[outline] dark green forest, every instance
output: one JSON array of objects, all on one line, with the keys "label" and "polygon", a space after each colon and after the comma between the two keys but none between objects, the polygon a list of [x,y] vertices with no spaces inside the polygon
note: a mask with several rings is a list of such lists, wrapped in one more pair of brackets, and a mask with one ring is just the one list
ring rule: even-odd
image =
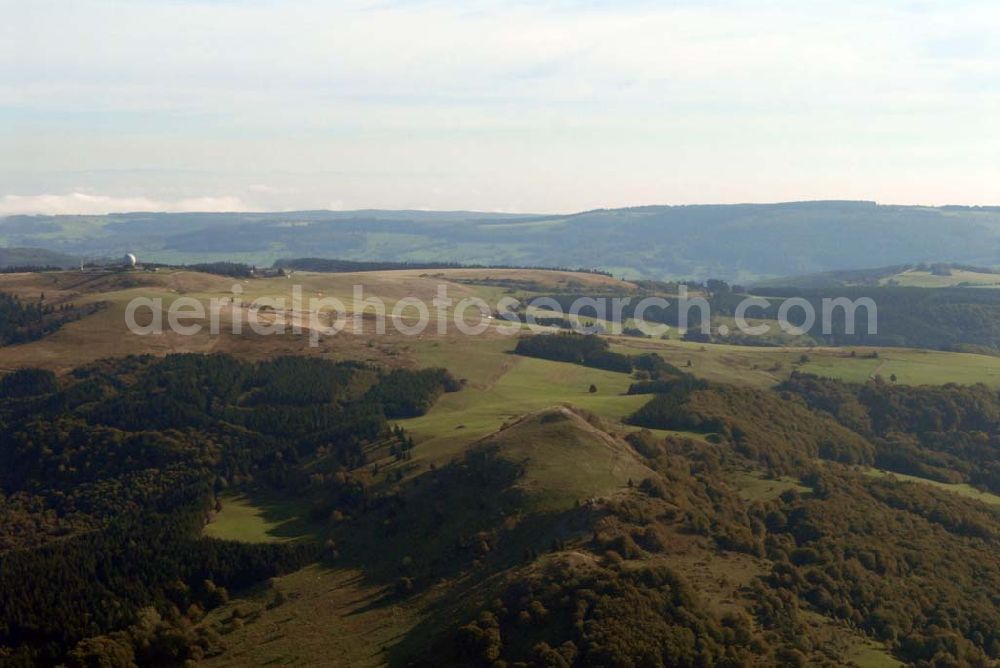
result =
[{"label": "dark green forest", "polygon": [[[899,346],[964,351],[1000,350],[1000,291],[987,289],[888,287],[844,287],[834,290],[828,289],[767,288],[755,291],[767,297],[800,297],[810,301],[817,314],[822,314],[822,299],[846,297],[851,300],[870,298],[877,306],[877,334],[868,334],[868,310],[859,307],[853,335],[845,330],[843,309],[836,309],[831,323],[832,333],[826,336],[817,330],[813,335],[817,340],[834,345],[858,345]],[[735,296],[724,300],[715,298],[713,305],[719,314],[732,314]],[[791,324],[801,324],[794,310],[790,315]],[[776,306],[770,309],[770,317],[776,317]],[[751,316],[760,311],[751,310]]]},{"label": "dark green forest", "polygon": [[612,352],[606,340],[594,335],[585,335],[568,332],[561,332],[557,334],[543,334],[520,339],[515,348],[515,353],[526,356],[537,357],[557,361],[574,363],[596,368],[627,373],[632,371],[633,364],[629,356]]},{"label": "dark green forest", "polygon": [[[1000,579],[1000,567],[995,558],[1000,518],[994,509],[925,485],[857,475],[853,465],[861,464],[948,482],[966,482],[996,491],[996,462],[1000,446],[995,437],[1000,417],[1000,393],[984,386],[903,387],[876,382],[854,385],[797,373],[773,392],[678,381],[630,418],[637,425],[702,432],[718,445],[721,460],[737,455],[759,461],[771,475],[785,474],[801,479],[812,491],[805,495],[792,490],[769,502],[750,505],[744,527],[724,543],[768,556],[774,569],[752,594],[758,599],[758,619],[782,637],[793,637],[802,618],[797,609],[814,610],[845,621],[890,644],[899,657],[916,665],[990,665],[1000,657],[1000,618],[992,593]],[[705,458],[706,449],[687,446],[686,457]],[[654,447],[647,438],[642,451],[656,451]]]},{"label": "dark green forest", "polygon": [[79,308],[71,304],[50,305],[45,302],[44,295],[40,295],[38,301],[25,301],[15,295],[0,292],[0,346],[31,342],[42,338],[58,330],[65,324],[79,319],[85,315],[95,312],[101,307],[97,304]]},{"label": "dark green forest", "polygon": [[[151,609],[169,620],[194,603],[207,609],[221,600],[220,590],[243,587],[316,560],[322,547],[307,541],[281,546],[235,543],[199,537],[200,531],[220,489],[253,481],[279,489],[289,485],[297,463],[321,453],[334,466],[356,467],[365,463],[364,446],[385,439],[406,439],[388,420],[425,411],[441,393],[459,386],[444,370],[382,372],[362,364],[283,358],[255,365],[222,355],[173,355],[165,358],[131,357],[79,368],[67,379],[57,379],[49,372],[28,370],[5,376],[0,386],[0,665],[55,664],[80,641],[138,625],[141,611]],[[182,660],[199,641],[178,645],[168,624],[164,635],[132,649],[145,665]]]}]

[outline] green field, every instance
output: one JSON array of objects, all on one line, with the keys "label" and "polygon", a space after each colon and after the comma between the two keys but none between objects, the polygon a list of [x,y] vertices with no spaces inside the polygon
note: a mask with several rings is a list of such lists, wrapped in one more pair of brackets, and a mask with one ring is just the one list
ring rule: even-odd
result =
[{"label": "green field", "polygon": [[949,275],[936,275],[928,271],[908,270],[880,280],[881,284],[891,284],[909,287],[938,288],[959,286],[996,288],[1000,287],[1000,274],[979,272],[964,270],[952,269]]},{"label": "green field", "polygon": [[982,502],[989,505],[1000,505],[1000,496],[992,493],[983,491],[964,483],[945,483],[916,476],[870,468],[864,471],[865,475],[872,477],[879,478],[891,476],[901,481],[925,484],[968,498]]},{"label": "green field", "polygon": [[981,383],[1000,388],[1000,356],[900,348],[756,347],[716,344],[701,344],[671,340],[667,341],[619,337],[613,340],[612,350],[625,353],[658,352],[669,362],[708,380],[762,386],[771,386],[787,378],[794,370],[854,382],[866,382],[878,374],[887,382],[894,373],[899,383],[911,385],[956,383],[961,384]]},{"label": "green field", "polygon": [[305,519],[305,509],[295,502],[286,498],[273,495],[243,494],[223,495],[220,499],[222,506],[220,511],[216,513],[211,522],[204,527],[203,534],[210,537],[245,542],[284,542],[299,539],[312,534],[315,528]]},{"label": "green field", "polygon": [[[361,572],[345,569],[331,569],[313,565],[294,573],[273,579],[273,587],[260,586],[241,593],[240,597],[211,612],[201,624],[218,630],[224,637],[227,650],[220,656],[210,658],[203,664],[214,667],[271,666],[275,665],[382,666],[387,664],[386,650],[400,641],[426,613],[426,607],[433,594],[414,597],[408,600],[383,603],[386,593],[383,587],[366,584]],[[285,602],[275,606],[272,602],[276,592],[281,592]],[[242,613],[240,623],[233,625],[233,613],[238,610]]]},{"label": "green field", "polygon": [[568,409],[555,409],[530,415],[488,439],[489,444],[498,446],[500,457],[523,465],[524,472],[516,485],[528,494],[532,509],[546,511],[562,511],[587,498],[610,496],[626,487],[630,479],[636,483],[654,474],[621,441],[596,428]]},{"label": "green field", "polygon": [[[793,489],[801,493],[812,491],[793,478],[785,477],[771,479],[756,471],[734,471],[729,474],[728,478],[739,489],[742,496],[748,500],[767,501],[775,498],[785,491]],[[980,490],[966,483],[945,483],[916,476],[893,472],[875,468],[865,468],[862,474],[874,478],[893,477],[901,481],[929,485],[954,494],[990,505],[1000,505],[1000,495]]]},{"label": "green field", "polygon": [[899,383],[911,385],[955,383],[964,384],[983,383],[992,386],[1000,386],[1000,357],[975,354],[884,348],[879,350],[879,357],[875,359],[865,357],[868,351],[858,351],[856,358],[845,352],[825,353],[809,353],[810,361],[801,367],[802,371],[853,382],[865,382],[877,374],[888,382],[894,373]]},{"label": "green field", "polygon": [[[233,279],[185,271],[98,275],[75,272],[10,275],[0,279],[0,289],[29,299],[43,291],[54,304],[104,302],[106,308],[43,339],[23,346],[0,348],[0,369],[39,366],[65,372],[72,367],[104,357],[126,354],[217,351],[262,358],[282,354],[310,354],[393,363],[386,355],[412,348],[420,365],[441,365],[470,380],[471,389],[488,394],[475,400],[446,397],[441,414],[455,402],[468,401],[510,405],[510,409],[494,409],[491,414],[518,414],[567,400],[616,420],[635,406],[634,398],[615,398],[627,385],[627,377],[584,369],[567,370],[543,361],[515,362],[504,352],[513,348],[514,340],[493,333],[467,338],[454,332],[441,336],[432,328],[418,338],[396,334],[390,324],[387,336],[341,334],[312,349],[304,336],[255,337],[231,335],[224,320],[221,336],[210,336],[207,329],[195,336],[165,335],[141,337],[128,333],[124,323],[125,303],[137,296],[162,296],[165,307],[180,295],[204,300],[232,296]],[[658,352],[670,362],[708,380],[768,387],[784,380],[794,369],[859,382],[877,373],[905,384],[981,382],[1000,387],[1000,357],[891,348],[879,349],[880,359],[869,359],[872,348],[766,347],[690,343],[675,339],[666,340],[610,336],[614,350],[631,354]],[[480,285],[474,281],[523,280],[555,286],[577,281],[603,289],[625,285],[602,276],[538,271],[482,270],[451,270],[434,272],[390,271],[355,274],[321,274],[296,272],[294,282],[303,286],[303,298],[338,297],[349,310],[354,308],[353,283],[364,283],[365,296],[378,296],[389,307],[404,296],[434,299],[438,285],[444,280],[453,299],[477,295],[491,304],[508,291],[497,284]],[[292,282],[286,279],[240,280],[245,301],[266,295],[290,297]],[[592,382],[599,386],[596,397],[580,393]],[[485,416],[472,414],[465,427],[470,429]],[[507,364],[520,367],[512,374],[505,374]],[[502,378],[500,386],[491,392],[489,386]],[[801,365],[804,353],[810,361]]]},{"label": "green field", "polygon": [[[616,423],[648,401],[648,397],[624,394],[633,380],[629,375],[510,354],[517,340],[507,337],[485,336],[460,338],[418,340],[404,344],[403,352],[414,357],[419,366],[443,366],[467,383],[461,392],[445,395],[428,415],[401,422],[421,443],[414,457],[432,460],[453,456],[468,442],[497,430],[509,419],[555,405],[566,404],[585,409]],[[612,350],[633,355],[655,351],[673,364],[707,380],[769,387],[784,380],[795,370],[856,382],[865,382],[877,374],[888,381],[893,373],[902,384],[982,383],[1000,387],[1000,357],[972,354],[902,349],[880,349],[878,358],[870,358],[871,349],[856,349],[853,358],[849,349],[825,348],[765,348],[617,337],[612,339]],[[598,388],[595,394],[587,390],[592,383]]]},{"label": "green field", "polygon": [[[427,415],[401,422],[405,429],[414,435],[420,446],[415,453],[415,459],[449,457],[460,452],[466,443],[498,430],[504,423],[527,413],[562,404],[569,404],[592,412],[615,423],[648,401],[648,397],[624,395],[632,381],[630,375],[594,369],[578,365],[517,356],[510,353],[516,343],[514,339],[481,337],[464,345],[448,342],[416,342],[409,347],[421,366],[445,366],[456,376],[468,382],[461,392],[444,395]],[[596,385],[597,392],[589,393],[590,384]]]},{"label": "green field", "polygon": [[748,500],[759,501],[768,501],[776,498],[786,491],[794,490],[804,494],[812,490],[808,487],[801,484],[798,480],[785,476],[775,479],[767,478],[759,471],[734,471],[727,477],[739,490],[742,497]]}]

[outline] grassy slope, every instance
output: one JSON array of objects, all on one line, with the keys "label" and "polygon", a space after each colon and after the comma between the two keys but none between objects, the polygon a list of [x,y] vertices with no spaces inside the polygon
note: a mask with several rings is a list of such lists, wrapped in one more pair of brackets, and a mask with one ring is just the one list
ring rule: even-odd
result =
[{"label": "grassy slope", "polygon": [[306,509],[296,502],[272,494],[241,493],[224,495],[220,498],[222,509],[214,515],[211,522],[204,527],[204,535],[216,538],[247,542],[288,542],[311,534],[315,529],[305,518]]},{"label": "grassy slope", "polygon": [[[288,599],[283,604],[267,610],[267,604],[274,594],[264,587],[253,590],[210,614],[202,624],[221,627],[227,649],[223,655],[207,660],[205,666],[230,667],[277,665],[351,666],[365,667],[385,665],[384,650],[396,642],[416,624],[434,597],[433,592],[388,605],[378,605],[386,593],[384,588],[365,584],[360,572],[343,569],[328,569],[315,565],[274,580],[274,589],[283,593]],[[235,609],[260,611],[260,618],[234,629],[228,621]]]},{"label": "grassy slope", "polygon": [[[666,341],[620,337],[614,340],[613,350],[634,354],[642,352],[658,352],[668,361],[708,380],[767,387],[783,380],[794,370],[856,382],[864,382],[877,373],[887,380],[895,372],[898,382],[909,385],[956,383],[967,384],[982,383],[995,387],[1000,386],[1000,357],[986,355],[900,348],[873,348],[785,347],[762,348],[730,345],[701,344],[670,340]],[[878,358],[869,357],[873,351],[878,351]],[[806,363],[800,362],[803,355],[809,359]],[[689,369],[685,366],[690,359],[692,365]]]},{"label": "grassy slope", "polygon": [[884,285],[892,282],[902,286],[932,288],[955,287],[964,284],[968,287],[986,287],[993,288],[1000,287],[1000,275],[996,274],[954,269],[946,276],[935,275],[928,271],[908,270],[883,279],[879,282]]},{"label": "grassy slope", "polygon": [[785,476],[775,479],[771,479],[757,471],[741,471],[734,471],[728,476],[728,480],[738,489],[741,496],[747,500],[760,501],[769,501],[776,498],[786,491],[794,490],[800,493],[805,493],[811,491],[808,487],[804,486],[796,479]]},{"label": "grassy slope", "polygon": [[832,354],[809,353],[810,362],[801,367],[803,371],[854,382],[863,382],[877,374],[888,380],[894,373],[897,377],[897,382],[910,385],[957,383],[964,384],[983,383],[993,386],[1000,386],[1000,357],[974,354],[901,349],[880,349],[878,359],[864,358],[865,351],[859,351],[858,356],[853,358],[843,352],[836,352]]},{"label": "grassy slope", "polygon": [[[271,588],[261,586],[244,592],[200,623],[217,628],[225,637],[227,653],[210,661],[208,665],[225,666],[290,664],[305,665],[382,665],[388,660],[385,651],[399,641],[421,619],[427,617],[435,600],[455,582],[448,582],[407,599],[394,598],[386,587],[372,584],[356,569],[312,567],[274,580]],[[514,485],[525,494],[525,513],[556,513],[571,508],[576,501],[596,496],[611,496],[626,489],[630,479],[639,480],[651,473],[623,443],[568,409],[556,408],[527,415],[476,444],[497,449],[500,457],[523,466],[524,473]],[[205,530],[211,536],[241,540],[286,540],[291,533],[309,531],[309,526],[287,519],[299,509],[267,497],[228,497],[223,502],[223,510]],[[260,616],[234,627],[230,620],[236,608]],[[276,589],[286,595],[286,603],[268,608]],[[471,501],[454,512],[477,512]],[[454,542],[454,536],[435,536],[450,547]]]},{"label": "grassy slope", "polygon": [[946,483],[910,475],[876,469],[865,469],[864,474],[873,477],[884,477],[891,476],[901,481],[925,484],[938,488],[963,497],[979,501],[988,505],[1000,505],[1000,495],[980,490],[968,484],[962,483]]},{"label": "grassy slope", "polygon": [[[440,458],[457,454],[469,441],[495,431],[507,421],[527,413],[563,403],[569,403],[615,421],[642,405],[649,398],[623,395],[631,381],[628,375],[569,364],[522,357],[511,354],[515,341],[509,338],[481,338],[471,345],[441,342],[417,342],[410,347],[421,366],[446,366],[458,377],[468,381],[462,392],[445,395],[429,415],[400,423],[420,442],[415,458]],[[590,384],[597,385],[597,393],[589,393]]]},{"label": "grassy slope", "polygon": [[[195,336],[180,336],[173,333],[141,337],[131,334],[125,326],[126,305],[135,297],[160,298],[165,311],[180,296],[199,299],[207,310],[211,299],[231,300],[234,286],[240,290],[245,305],[260,297],[284,298],[291,307],[293,286],[300,285],[304,309],[311,298],[337,298],[352,313],[362,306],[354,300],[354,285],[362,285],[364,298],[376,297],[384,302],[390,321],[383,342],[390,345],[417,340],[396,333],[391,322],[391,309],[403,297],[417,297],[430,303],[443,283],[454,301],[477,295],[493,304],[505,291],[496,286],[467,285],[449,281],[449,277],[464,280],[473,277],[501,280],[516,278],[530,280],[551,289],[577,283],[588,286],[620,285],[616,281],[600,275],[559,272],[496,270],[440,270],[431,275],[414,270],[347,274],[296,273],[293,278],[242,280],[187,271],[112,273],[101,274],[75,272],[0,275],[0,290],[36,300],[43,291],[49,304],[103,302],[107,308],[79,322],[72,323],[46,339],[26,345],[0,348],[0,370],[31,366],[51,368],[61,372],[97,359],[124,354],[222,351],[250,357],[265,357],[277,354],[310,354],[386,361],[378,349],[365,350],[375,326],[366,320],[364,336],[353,336],[350,322],[346,331],[312,349],[305,335],[256,337],[245,323],[241,335],[233,335],[231,310],[222,311],[220,336],[211,336],[206,329]],[[424,340],[436,336],[432,330],[419,339]],[[243,311],[244,324],[249,316]]]},{"label": "grassy slope", "polygon": [[523,417],[480,443],[499,447],[500,457],[524,466],[524,473],[516,485],[528,495],[530,506],[536,510],[551,511],[564,510],[589,497],[611,496],[626,487],[630,480],[637,483],[652,473],[624,443],[588,422],[576,412],[561,407],[542,411]]},{"label": "grassy slope", "polygon": [[[264,337],[228,334],[228,314],[223,313],[223,335],[214,337],[205,332],[188,338],[175,335],[140,337],[130,334],[124,326],[125,305],[137,296],[162,297],[165,306],[182,295],[205,301],[231,296],[233,284],[241,286],[246,302],[263,295],[291,297],[291,286],[300,283],[304,299],[335,296],[349,309],[354,309],[353,285],[363,284],[366,296],[379,296],[390,307],[406,295],[431,300],[442,282],[454,300],[476,295],[492,303],[506,292],[502,287],[455,282],[451,280],[528,280],[552,287],[580,283],[600,289],[629,286],[603,276],[562,272],[498,270],[445,270],[428,273],[409,270],[352,274],[295,274],[293,278],[241,281],[187,271],[98,275],[75,272],[0,275],[0,290],[35,299],[43,291],[51,304],[105,302],[108,308],[72,324],[44,340],[25,345],[0,348],[0,370],[37,365],[61,371],[103,357],[147,352],[224,351],[253,358],[281,354],[307,354],[364,359],[386,363],[442,364],[455,367],[457,375],[468,378],[474,389],[485,391],[500,378],[509,359],[498,355],[514,345],[510,338],[491,333],[478,337],[464,337],[454,332],[443,337],[430,330],[418,338],[398,335],[390,324],[384,337],[354,336],[346,331],[312,349],[304,336]],[[614,349],[635,354],[654,350],[682,368],[691,360],[691,372],[709,379],[767,387],[787,377],[804,352],[811,358],[804,371],[851,380],[864,380],[885,362],[879,373],[886,377],[895,372],[902,383],[981,382],[1000,387],[1000,357],[882,348],[880,360],[865,359],[868,349],[857,349],[858,357],[850,358],[847,349],[763,348],[615,337]],[[532,361],[505,380],[497,391],[478,396],[476,403],[506,403],[515,416],[560,401],[571,401],[608,417],[617,417],[634,405],[631,398],[612,398],[626,386],[623,377],[586,370],[570,370]],[[581,398],[580,394],[592,381],[599,386],[598,396]],[[497,421],[483,422],[481,434],[497,427]],[[485,419],[472,413],[469,422]]]}]

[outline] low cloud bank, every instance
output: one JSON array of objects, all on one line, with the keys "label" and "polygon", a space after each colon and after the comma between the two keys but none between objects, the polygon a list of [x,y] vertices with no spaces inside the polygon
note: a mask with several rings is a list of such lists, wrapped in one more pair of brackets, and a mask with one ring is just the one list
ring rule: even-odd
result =
[{"label": "low cloud bank", "polygon": [[120,212],[188,212],[192,211],[205,212],[243,212],[252,210],[240,197],[228,196],[208,196],[170,200],[161,200],[144,197],[123,197],[77,192],[66,194],[12,195],[0,196],[0,216],[27,214],[60,215],[72,214],[83,215],[98,215]]}]

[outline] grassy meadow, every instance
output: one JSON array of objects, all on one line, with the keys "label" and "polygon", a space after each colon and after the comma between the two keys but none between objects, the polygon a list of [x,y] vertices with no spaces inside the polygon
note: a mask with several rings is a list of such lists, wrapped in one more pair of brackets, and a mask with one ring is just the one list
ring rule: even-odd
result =
[{"label": "grassy meadow", "polygon": [[[386,652],[423,618],[434,592],[401,601],[386,601],[386,588],[367,584],[359,570],[331,569],[314,564],[294,573],[274,579],[269,587],[260,587],[241,593],[240,597],[213,611],[200,624],[218,629],[224,638],[228,650],[220,656],[209,658],[201,664],[213,668],[253,666],[294,665],[356,666],[363,668],[386,665],[388,658]],[[283,601],[276,605],[275,597],[279,591]]]},{"label": "grassy meadow", "polygon": [[810,361],[800,367],[802,371],[853,382],[864,382],[878,375],[888,381],[895,374],[898,383],[910,385],[929,385],[950,383],[967,384],[982,383],[992,386],[1000,386],[1000,357],[976,354],[888,348],[879,350],[878,358],[865,357],[870,352],[859,350],[856,358],[840,351],[829,353],[809,353]]},{"label": "grassy meadow", "polygon": [[865,475],[878,478],[891,476],[901,481],[929,485],[963,497],[979,501],[986,504],[995,506],[1000,505],[1000,495],[978,489],[965,483],[946,483],[915,476],[872,468],[864,470]]},{"label": "grassy meadow", "polygon": [[[467,381],[463,391],[443,396],[428,415],[400,422],[421,443],[414,458],[448,456],[462,449],[464,444],[497,430],[506,422],[527,413],[562,404],[569,404],[592,412],[615,423],[642,405],[649,397],[625,395],[631,380],[628,375],[570,364],[517,356],[511,352],[516,341],[510,338],[484,338],[463,345],[459,342],[419,342],[408,346],[420,366],[443,366],[450,369],[454,375]],[[596,393],[588,392],[591,384],[597,387]]]},{"label": "grassy meadow", "polygon": [[293,541],[310,535],[317,529],[306,518],[306,508],[287,497],[270,494],[244,492],[220,495],[221,508],[204,528],[203,534],[209,537],[243,542],[264,543]]},{"label": "grassy meadow", "polygon": [[[49,304],[102,302],[105,308],[37,342],[0,348],[0,370],[33,365],[63,371],[100,358],[127,354],[185,352],[224,352],[253,357],[298,354],[360,359],[388,365],[406,363],[448,367],[482,393],[501,380],[500,389],[478,397],[491,405],[486,411],[502,415],[498,404],[509,403],[509,414],[519,414],[548,402],[579,401],[583,407],[612,418],[633,407],[632,400],[612,397],[627,387],[627,379],[597,371],[566,369],[541,361],[524,366],[507,378],[507,371],[515,365],[505,353],[514,346],[513,337],[497,334],[497,321],[481,336],[465,337],[450,324],[448,334],[438,334],[436,322],[417,338],[396,333],[390,310],[405,296],[431,301],[443,283],[454,301],[477,296],[492,305],[502,296],[527,296],[505,285],[511,281],[527,282],[539,289],[587,288],[627,290],[634,286],[605,276],[564,272],[456,269],[427,272],[404,270],[342,274],[297,273],[291,278],[241,280],[187,271],[171,271],[96,274],[73,272],[0,275],[0,290],[31,300],[44,293]],[[615,351],[633,354],[656,351],[672,363],[707,379],[767,387],[783,380],[793,369],[859,382],[878,374],[905,384],[978,383],[1000,386],[1000,357],[892,348],[878,349],[879,359],[869,358],[872,348],[754,347],[617,336],[610,337]],[[254,335],[245,322],[241,335],[232,333],[233,309],[221,311],[221,335],[213,336],[206,330],[194,336],[181,336],[168,331],[161,335],[135,336],[125,328],[125,307],[135,297],[161,298],[165,309],[180,296],[198,299],[208,308],[210,300],[231,298],[237,285],[245,304],[259,297],[285,297],[290,304],[293,284],[302,286],[302,299],[335,297],[352,313],[363,308],[353,297],[355,284],[363,286],[364,296],[381,298],[390,312],[386,335],[375,335],[373,322],[365,320],[365,334],[356,337],[349,329],[310,348],[307,333],[264,337]],[[308,312],[284,313],[284,324],[308,323]],[[592,382],[598,385],[597,397],[580,396]],[[281,319],[269,313],[260,317],[265,324]],[[467,429],[483,417],[472,415]]]},{"label": "grassy meadow", "polygon": [[947,287],[976,287],[995,288],[1000,287],[1000,274],[956,269],[951,269],[948,275],[936,275],[929,271],[922,271],[914,269],[905,271],[883,279],[879,282],[884,285],[890,284],[908,287],[938,288]]}]

